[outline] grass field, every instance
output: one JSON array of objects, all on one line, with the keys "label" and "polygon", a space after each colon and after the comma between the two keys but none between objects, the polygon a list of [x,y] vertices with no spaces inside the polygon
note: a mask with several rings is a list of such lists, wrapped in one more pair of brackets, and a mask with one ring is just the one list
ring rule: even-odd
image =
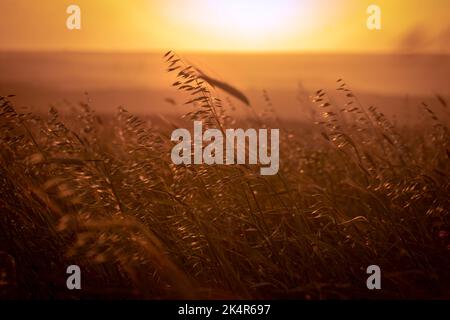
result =
[{"label": "grass field", "polygon": [[[450,298],[450,273],[449,156],[448,105],[444,98],[436,96],[434,103],[421,105],[423,121],[418,125],[392,121],[375,107],[362,105],[343,79],[336,81],[336,92],[318,90],[312,100],[311,121],[289,122],[278,117],[268,95],[264,106],[247,117],[235,117],[231,101],[218,99],[213,88],[193,73],[179,73],[185,66],[173,57],[167,63],[172,75],[176,90],[186,91],[186,101],[195,99],[192,110],[182,118],[153,119],[135,116],[121,106],[114,115],[96,114],[88,100],[72,107],[70,113],[50,108],[48,114],[20,112],[15,108],[13,96],[0,99],[0,141],[1,145],[0,190],[0,297],[5,298],[135,298],[154,299],[177,298],[257,298],[343,299],[354,298]],[[192,119],[200,119],[210,127],[235,128],[280,128],[280,170],[276,176],[261,176],[256,165],[209,166],[205,165],[176,166],[172,164],[170,132],[177,127],[192,128]],[[66,266],[77,263],[82,269],[83,291],[66,290]],[[381,266],[382,290],[368,290],[366,268],[373,264]],[[334,96],[345,97],[347,104],[334,104]]]}]

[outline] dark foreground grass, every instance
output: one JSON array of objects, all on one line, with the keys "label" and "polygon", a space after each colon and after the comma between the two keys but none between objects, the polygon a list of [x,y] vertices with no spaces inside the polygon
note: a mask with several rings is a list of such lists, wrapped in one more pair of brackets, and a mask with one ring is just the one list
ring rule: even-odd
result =
[{"label": "dark foreground grass", "polygon": [[[280,128],[280,172],[274,176],[260,176],[258,166],[174,166],[170,159],[170,132],[177,127],[192,127],[191,121],[153,122],[137,118],[121,107],[116,116],[99,116],[85,103],[64,118],[53,107],[47,115],[17,113],[9,96],[0,99],[0,142],[1,146],[0,189],[0,296],[4,298],[76,298],[85,297],[108,298],[299,298],[303,299],[356,298],[450,298],[449,136],[446,120],[439,118],[433,108],[446,108],[446,102],[422,108],[429,117],[419,126],[395,125],[374,107],[364,108],[343,81],[338,81],[338,90],[349,99],[345,106],[332,105],[324,91],[319,90],[314,98],[316,123],[291,125],[281,122],[271,110],[270,102],[265,113],[238,119],[214,94],[208,84],[173,56],[169,56],[169,67],[176,77],[175,87],[190,94],[193,107],[187,118],[204,120],[205,126],[225,128]],[[82,291],[66,290],[66,266],[77,263],[82,269]],[[366,288],[366,267],[379,264],[382,272],[382,290],[372,292]]]}]

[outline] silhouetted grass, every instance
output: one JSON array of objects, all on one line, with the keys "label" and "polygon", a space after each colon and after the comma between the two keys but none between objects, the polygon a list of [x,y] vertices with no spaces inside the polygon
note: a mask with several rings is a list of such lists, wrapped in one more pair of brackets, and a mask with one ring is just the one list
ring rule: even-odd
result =
[{"label": "silhouetted grass", "polygon": [[[9,96],[0,98],[0,121],[1,164],[0,171],[0,267],[3,274],[0,280],[1,297],[40,298],[120,297],[131,298],[299,298],[303,299],[350,298],[450,298],[449,185],[449,134],[446,120],[440,120],[429,104],[422,107],[429,118],[420,127],[396,126],[376,108],[363,106],[342,79],[337,82],[339,92],[349,98],[345,106],[334,105],[326,92],[320,89],[314,96],[316,124],[286,125],[278,118],[266,92],[267,112],[239,120],[216,96],[212,88],[191,68],[170,52],[165,58],[176,79],[175,87],[188,93],[195,110],[186,114],[187,120],[202,119],[206,127],[231,128],[259,127],[280,128],[280,172],[274,176],[261,176],[256,165],[212,166],[202,165],[174,166],[170,159],[172,130],[187,123],[176,120],[153,122],[138,118],[120,107],[115,117],[99,117],[86,102],[79,105],[78,111],[64,120],[54,108],[46,115],[17,113]],[[82,267],[82,291],[68,291],[65,285],[65,269],[72,263]],[[366,287],[366,267],[378,264],[382,271],[382,291],[369,291]]]}]

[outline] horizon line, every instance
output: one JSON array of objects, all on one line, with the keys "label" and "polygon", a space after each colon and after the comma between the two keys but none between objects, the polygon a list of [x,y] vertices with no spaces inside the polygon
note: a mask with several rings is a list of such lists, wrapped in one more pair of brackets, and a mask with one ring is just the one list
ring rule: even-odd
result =
[{"label": "horizon line", "polygon": [[50,49],[52,48],[44,49],[10,48],[0,48],[0,53],[40,53],[93,54],[164,54],[169,51],[182,54],[195,54],[218,55],[450,55],[450,52],[426,51],[409,52],[403,51],[389,51],[385,50],[375,51],[350,51],[314,50],[307,50],[303,51],[299,50],[274,50],[268,51],[256,50],[252,51],[248,50],[195,50],[155,49]]}]

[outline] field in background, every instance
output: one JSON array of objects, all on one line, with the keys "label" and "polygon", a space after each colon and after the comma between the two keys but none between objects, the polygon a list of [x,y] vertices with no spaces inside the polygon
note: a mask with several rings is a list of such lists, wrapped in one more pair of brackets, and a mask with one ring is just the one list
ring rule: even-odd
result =
[{"label": "field in background", "polygon": [[[231,83],[247,95],[255,108],[261,111],[264,104],[263,89],[270,96],[279,117],[291,120],[309,120],[309,97],[318,89],[334,90],[336,79],[343,78],[357,92],[360,100],[368,105],[374,105],[391,117],[395,115],[409,121],[417,121],[418,107],[422,101],[432,103],[436,94],[449,98],[450,55],[420,55],[306,54],[199,54],[187,53],[182,55],[187,61],[213,77]],[[117,106],[122,105],[135,114],[170,114],[178,116],[186,112],[183,97],[171,90],[172,79],[165,72],[161,59],[162,54],[146,53],[109,53],[1,52],[0,57],[0,87],[3,95],[16,94],[16,105],[45,111],[50,103],[59,107],[63,112],[66,108],[65,102],[85,101],[84,92],[89,93],[93,107],[100,113],[114,113]],[[165,98],[172,98],[177,105],[168,104]],[[232,99],[240,111],[241,105]]]},{"label": "field in background", "polygon": [[[77,75],[70,81],[62,81],[57,71],[40,74],[41,67],[34,63],[36,69],[25,68],[14,77],[14,65],[6,73],[11,89],[22,79],[32,77],[37,91],[22,91],[27,97],[5,97],[0,100],[1,149],[0,186],[0,258],[2,274],[1,297],[76,298],[82,297],[171,298],[300,298],[304,299],[349,298],[450,298],[450,253],[448,104],[444,93],[427,96],[425,103],[416,105],[415,125],[395,122],[377,108],[361,102],[358,91],[344,81],[329,80],[329,87],[310,89],[292,99],[307,117],[289,119],[289,110],[275,107],[270,92],[243,117],[239,105],[228,98],[216,99],[217,91],[194,80],[193,89],[212,94],[200,104],[181,106],[188,99],[185,92],[179,93],[168,87],[175,81],[187,81],[176,71],[162,76],[169,85],[162,97],[176,97],[179,112],[188,113],[184,118],[173,115],[166,117],[136,116],[125,108],[116,108],[125,96],[107,98],[109,109],[97,112],[82,93],[79,104],[67,96],[71,101],[50,109],[49,114],[20,107],[26,102],[32,102],[32,93],[47,89],[46,101],[56,93],[81,92]],[[214,126],[229,128],[280,128],[280,173],[275,176],[260,176],[258,166],[174,166],[170,159],[170,133],[177,127],[191,127],[191,119],[200,119]],[[138,78],[140,67],[128,76],[82,71],[79,77],[92,80],[93,96],[104,78],[111,82],[122,81],[122,87],[147,80]],[[64,269],[71,264],[79,264],[83,271],[83,290],[76,292],[66,290]],[[373,264],[380,265],[382,272],[382,291],[369,291],[366,287],[366,267]],[[425,80],[420,77],[399,82],[391,78],[400,97],[405,93],[399,90],[409,82],[411,97],[427,93],[416,88]],[[329,76],[321,70],[313,70],[316,78]],[[443,78],[430,91],[443,89]],[[385,105],[384,108],[402,109],[400,105]],[[159,108],[177,108],[167,102]],[[274,66],[266,78],[276,74]],[[236,85],[246,88],[242,78]],[[160,68],[168,67],[159,58]],[[139,103],[158,103],[139,99]],[[296,89],[296,80],[290,84]]]}]

